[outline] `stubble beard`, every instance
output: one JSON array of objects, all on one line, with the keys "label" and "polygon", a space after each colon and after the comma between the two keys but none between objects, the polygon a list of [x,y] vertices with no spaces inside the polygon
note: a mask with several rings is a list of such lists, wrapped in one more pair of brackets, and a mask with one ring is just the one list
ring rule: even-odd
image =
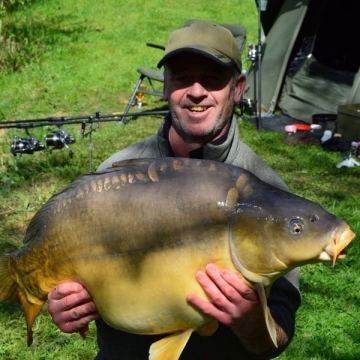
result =
[{"label": "stubble beard", "polygon": [[232,102],[228,101],[228,103],[224,107],[223,111],[219,114],[218,118],[214,121],[212,126],[201,129],[198,131],[194,131],[187,126],[186,127],[187,122],[182,120],[182,113],[176,111],[173,106],[169,103],[170,107],[170,111],[172,119],[172,124],[174,128],[185,141],[188,142],[205,143],[210,142],[220,135],[223,130],[231,121],[233,113],[233,107]]}]

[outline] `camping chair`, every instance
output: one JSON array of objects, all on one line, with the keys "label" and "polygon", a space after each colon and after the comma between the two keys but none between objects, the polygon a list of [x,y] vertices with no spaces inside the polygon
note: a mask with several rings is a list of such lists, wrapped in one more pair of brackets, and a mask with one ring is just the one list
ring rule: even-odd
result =
[{"label": "camping chair", "polygon": [[[145,94],[153,96],[163,97],[163,92],[156,89],[154,83],[159,82],[163,83],[164,79],[163,72],[162,70],[155,70],[147,68],[137,68],[136,72],[137,71],[140,75],[134,87],[134,89],[131,95],[124,112],[124,115],[128,114],[132,106],[136,105],[136,103],[142,102],[142,98]],[[244,26],[233,24],[218,24],[228,29],[232,33],[239,48],[242,55],[246,42],[246,30]],[[146,43],[147,46],[165,50],[165,46],[158,45],[151,43]],[[118,120],[123,123],[127,123],[127,116],[123,116]],[[142,88],[144,84],[144,80],[150,85],[150,89]],[[190,20],[183,25],[186,26],[190,24],[199,20]]]},{"label": "camping chair", "polygon": [[[140,76],[135,85],[132,93],[125,109],[124,114],[128,114],[131,107],[136,105],[136,103],[140,104],[141,108],[141,100],[146,93],[148,95],[162,97],[164,93],[156,88],[154,82],[158,82],[163,83],[164,79],[163,72],[162,70],[157,70],[146,68],[137,68],[137,72],[141,75]],[[151,43],[146,43],[147,46],[152,47],[163,50],[165,50],[165,46],[158,45]],[[147,80],[147,82],[150,86],[150,90],[143,86],[144,84],[144,80]],[[124,116],[120,118],[120,122],[126,123],[126,117]]]}]

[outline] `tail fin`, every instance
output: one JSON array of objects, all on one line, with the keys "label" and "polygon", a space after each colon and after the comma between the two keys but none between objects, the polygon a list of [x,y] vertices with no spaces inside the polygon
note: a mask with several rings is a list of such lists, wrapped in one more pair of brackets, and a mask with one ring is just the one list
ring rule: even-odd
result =
[{"label": "tail fin", "polygon": [[13,277],[12,276],[10,267],[11,261],[11,256],[1,256],[0,259],[0,301],[10,300],[19,302],[18,291],[18,286]]},{"label": "tail fin", "polygon": [[27,343],[29,347],[33,341],[32,330],[32,326],[35,319],[39,313],[45,301],[38,300],[37,304],[31,303],[28,300],[25,292],[19,287],[12,274],[11,269],[11,255],[6,256],[0,256],[0,301],[10,300],[18,302],[22,305],[25,315],[27,326]]}]

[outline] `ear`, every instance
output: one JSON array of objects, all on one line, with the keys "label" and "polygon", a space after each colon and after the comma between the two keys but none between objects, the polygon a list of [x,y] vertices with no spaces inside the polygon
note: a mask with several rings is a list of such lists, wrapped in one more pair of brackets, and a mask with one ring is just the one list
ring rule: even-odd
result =
[{"label": "ear", "polygon": [[243,74],[239,74],[236,80],[235,86],[234,101],[236,103],[240,102],[242,96],[245,88],[246,82],[246,78]]}]

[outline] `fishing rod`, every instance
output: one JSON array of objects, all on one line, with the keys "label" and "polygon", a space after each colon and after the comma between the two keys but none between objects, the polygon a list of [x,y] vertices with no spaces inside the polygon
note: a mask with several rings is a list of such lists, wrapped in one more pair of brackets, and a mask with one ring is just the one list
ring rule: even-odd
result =
[{"label": "fishing rod", "polygon": [[101,115],[100,112],[96,112],[95,115],[71,116],[52,117],[40,119],[15,120],[5,121],[0,121],[0,129],[9,129],[14,128],[25,129],[41,127],[48,126],[59,126],[75,124],[90,123],[110,122],[113,121],[120,122],[125,124],[128,122],[125,120],[118,120],[127,117],[151,116],[156,115],[165,115],[169,110],[160,110],[158,111],[148,111],[128,113],[117,113]]},{"label": "fishing rod", "polygon": [[[60,127],[67,125],[81,124],[81,138],[88,137],[89,139],[88,153],[89,159],[89,171],[92,172],[92,133],[98,129],[101,122],[108,122],[115,121],[122,124],[129,123],[125,118],[129,116],[134,117],[160,115],[164,115],[169,111],[165,110],[147,111],[123,114],[117,113],[101,115],[100,112],[96,112],[95,115],[53,117],[38,119],[16,120],[6,121],[0,122],[0,129],[25,129],[26,133],[29,137],[23,138],[15,135],[10,147],[11,153],[15,156],[18,154],[32,154],[37,151],[45,150],[46,148],[57,149],[67,148],[71,159],[73,156],[73,151],[69,148],[69,144],[75,143],[75,138],[67,131]],[[57,130],[51,130],[51,134],[47,134],[44,138],[46,146],[28,131],[32,128],[44,127],[46,126],[58,126]],[[86,125],[89,125],[89,130],[86,132]]]}]

